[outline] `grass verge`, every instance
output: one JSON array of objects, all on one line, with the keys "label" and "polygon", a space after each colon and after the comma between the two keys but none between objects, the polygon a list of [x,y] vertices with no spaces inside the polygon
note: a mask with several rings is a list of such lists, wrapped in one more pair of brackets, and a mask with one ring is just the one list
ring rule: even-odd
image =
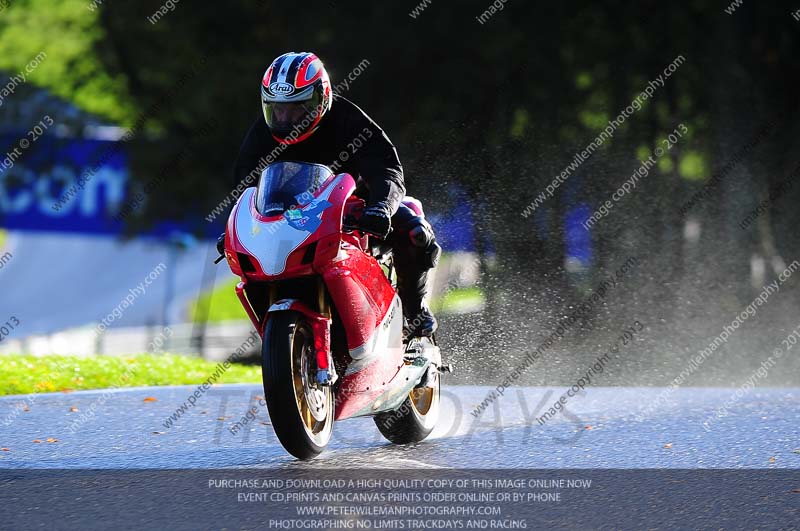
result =
[{"label": "grass verge", "polygon": [[[234,278],[208,292],[202,294],[190,304],[190,314],[193,322],[208,321],[206,322],[216,323],[233,320],[242,320],[246,321],[248,318],[246,313],[235,293],[235,286],[239,282],[239,278]],[[203,310],[207,308],[208,315],[205,316],[206,311]]]},{"label": "grass verge", "polygon": [[[7,395],[123,387],[199,384],[207,379],[214,371],[217,364],[200,358],[171,355],[142,354],[122,357],[94,357],[10,355],[0,357],[0,395]],[[232,364],[216,383],[261,383],[261,367]]]}]

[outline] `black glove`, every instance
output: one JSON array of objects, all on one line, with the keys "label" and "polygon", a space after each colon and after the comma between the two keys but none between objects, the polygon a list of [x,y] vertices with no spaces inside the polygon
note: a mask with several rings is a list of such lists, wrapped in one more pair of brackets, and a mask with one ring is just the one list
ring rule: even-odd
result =
[{"label": "black glove", "polygon": [[220,255],[224,255],[225,253],[225,233],[222,233],[218,238],[216,246],[217,250]]},{"label": "black glove", "polygon": [[391,231],[391,219],[388,213],[385,209],[378,206],[373,206],[365,209],[358,221],[358,228],[363,232],[377,237],[381,239],[385,239]]}]

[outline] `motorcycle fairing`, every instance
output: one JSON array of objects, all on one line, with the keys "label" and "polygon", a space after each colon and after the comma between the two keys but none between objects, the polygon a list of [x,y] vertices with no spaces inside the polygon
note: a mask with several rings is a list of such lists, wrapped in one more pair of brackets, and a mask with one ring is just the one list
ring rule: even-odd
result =
[{"label": "motorcycle fairing", "polygon": [[264,218],[257,213],[255,206],[255,188],[248,188],[243,194],[237,206],[234,227],[239,242],[247,254],[256,259],[263,273],[270,276],[279,276],[285,271],[288,257],[314,234],[311,228],[317,229],[324,211],[330,204],[327,200],[339,179],[335,179],[322,190],[319,196],[307,205],[294,211],[292,217]]},{"label": "motorcycle fairing", "polygon": [[372,415],[381,412],[394,410],[401,406],[411,391],[423,377],[426,371],[430,371],[433,363],[437,368],[441,363],[439,347],[430,343],[421,353],[402,359],[398,371],[391,381],[387,381],[381,385],[375,385],[371,388],[364,389],[363,384],[378,381],[375,374],[369,374],[369,369],[356,374],[364,381],[345,377],[337,396],[347,397],[341,404],[337,403],[335,419]]},{"label": "motorcycle fairing", "polygon": [[402,309],[399,297],[395,296],[390,309],[385,315],[382,321],[365,343],[355,348],[350,348],[349,353],[353,361],[349,364],[345,376],[361,371],[375,361],[386,352],[393,350],[395,345],[401,345],[403,329]]},{"label": "motorcycle fairing", "polygon": [[[242,287],[236,291],[245,307],[249,306],[243,292],[247,279],[255,281],[270,281],[314,275],[321,275],[344,329],[350,361],[337,391],[335,419],[368,415],[398,407],[424,374],[429,356],[420,356],[412,361],[404,359],[405,353],[402,341],[403,314],[400,300],[377,260],[366,253],[367,237],[341,231],[343,215],[356,203],[351,196],[355,188],[355,180],[348,174],[340,174],[322,187],[310,204],[289,215],[266,217],[260,215],[255,208],[255,188],[247,189],[238,202],[228,224],[230,247],[226,252],[231,269],[243,278]],[[320,323],[328,318],[300,301],[285,300],[276,302],[266,314],[293,309]],[[255,271],[246,273],[242,270],[238,253],[248,254],[254,263]],[[315,245],[310,264],[305,261],[306,251]],[[251,315],[254,325],[261,330],[265,323],[258,323],[258,316]]]}]

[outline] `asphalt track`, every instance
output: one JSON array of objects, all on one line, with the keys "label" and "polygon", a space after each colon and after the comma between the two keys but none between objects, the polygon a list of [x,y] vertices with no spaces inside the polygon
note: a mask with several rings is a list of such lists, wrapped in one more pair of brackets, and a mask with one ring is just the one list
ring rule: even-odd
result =
[{"label": "asphalt track", "polygon": [[[476,420],[470,412],[486,397],[489,387],[461,386],[443,387],[442,414],[436,430],[424,443],[399,448],[383,440],[369,417],[337,422],[329,449],[313,461],[299,463],[284,452],[273,433],[265,407],[257,405],[263,392],[258,385],[214,386],[168,428],[164,425],[195,389],[189,386],[46,394],[0,398],[0,448],[0,468],[144,469],[369,467],[378,468],[529,468],[533,469],[588,468],[726,468],[800,468],[800,388],[755,388],[737,397],[733,388],[681,388],[662,396],[663,388],[591,388],[567,401],[564,412],[542,425],[536,420],[565,390],[561,388],[511,388]],[[257,417],[234,436],[229,429],[252,407],[257,407]],[[725,416],[717,417],[718,409],[729,404]]]},{"label": "asphalt track", "polygon": [[[330,449],[313,461],[297,462],[280,448],[260,401],[262,389],[255,385],[228,385],[212,387],[169,428],[164,425],[195,389],[188,386],[48,394],[0,398],[0,529],[188,529],[499,529],[795,529],[800,519],[799,388],[756,388],[738,395],[732,388],[684,388],[665,393],[663,388],[592,388],[568,400],[562,413],[542,425],[536,420],[565,390],[553,388],[510,389],[477,420],[471,413],[491,389],[471,386],[443,387],[443,415],[433,435],[421,444],[399,447],[383,440],[369,417],[338,422]],[[584,481],[583,487],[520,488],[439,486],[428,482],[510,480]],[[321,496],[327,493],[385,497],[371,501],[307,502],[287,496]],[[310,480],[312,484],[275,485],[266,490],[231,484],[231,480]],[[507,499],[502,502],[459,501],[454,496],[489,493],[526,496],[525,502]],[[345,478],[374,481],[369,487],[353,488],[312,483]],[[258,413],[245,429],[234,435],[228,429],[254,405]],[[480,510],[498,510],[492,517],[445,512]],[[302,508],[316,507],[334,516],[308,516]],[[398,502],[388,496],[419,496],[418,500]],[[385,483],[394,479],[419,482],[417,486]],[[410,511],[398,518],[379,512]]]}]

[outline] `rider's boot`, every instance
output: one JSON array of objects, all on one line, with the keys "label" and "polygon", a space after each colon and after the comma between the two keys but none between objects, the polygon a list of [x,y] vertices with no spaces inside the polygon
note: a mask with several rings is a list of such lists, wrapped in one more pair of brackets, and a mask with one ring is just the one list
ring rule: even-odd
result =
[{"label": "rider's boot", "polygon": [[430,337],[437,329],[438,323],[424,300],[428,287],[428,272],[437,264],[442,249],[436,242],[429,224],[423,221],[409,230],[408,234],[411,245],[404,249],[396,249],[395,258],[395,263],[398,279],[398,292],[402,302],[406,325],[405,329],[407,337],[422,336]]},{"label": "rider's boot", "polygon": [[404,328],[406,337],[421,336],[431,336],[437,328],[437,322],[424,300],[427,290],[428,272],[436,266],[442,251],[436,240],[432,227],[425,219],[421,204],[413,198],[407,196],[392,219],[393,232],[389,239],[394,252],[394,264],[397,275],[398,293],[402,302],[406,324]]},{"label": "rider's boot", "polygon": [[398,291],[402,302],[405,319],[405,325],[404,329],[406,337],[430,337],[437,329],[438,323],[424,299],[427,289],[426,285],[428,273],[424,271],[415,278],[411,274],[402,279],[398,273]]}]

